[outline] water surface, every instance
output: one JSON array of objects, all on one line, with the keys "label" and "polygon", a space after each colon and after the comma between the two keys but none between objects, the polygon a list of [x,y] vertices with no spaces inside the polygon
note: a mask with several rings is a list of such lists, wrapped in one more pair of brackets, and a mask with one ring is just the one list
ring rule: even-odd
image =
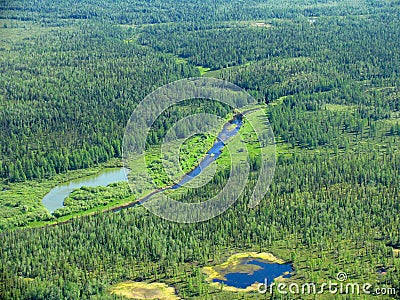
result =
[{"label": "water surface", "polygon": [[73,190],[78,189],[84,186],[94,187],[99,186],[106,186],[112,183],[123,181],[127,181],[126,174],[128,173],[128,169],[124,168],[107,168],[94,175],[84,177],[69,181],[54,188],[43,198],[42,203],[51,213],[60,208],[64,207],[63,203],[64,199],[70,195]]},{"label": "water surface", "polygon": [[222,130],[218,135],[217,140],[213,145],[211,149],[207,152],[205,156],[201,161],[192,171],[187,174],[176,184],[171,189],[177,189],[189,182],[198,175],[214,161],[221,155],[226,143],[229,139],[237,134],[241,127],[243,123],[242,116],[239,115],[229,122],[225,124]]},{"label": "water surface", "polygon": [[[105,169],[97,174],[70,181],[53,188],[42,200],[43,205],[52,213],[57,209],[64,207],[63,203],[64,199],[70,195],[73,190],[78,189],[84,186],[88,186],[92,187],[99,186],[106,186],[112,183],[127,180],[126,174],[128,173],[128,169],[124,168],[114,168],[110,169]],[[200,174],[207,167],[221,155],[226,143],[229,139],[237,134],[243,123],[241,115],[237,115],[230,121],[225,124],[212,147],[198,165],[192,171],[187,174],[177,183],[170,188],[173,189],[177,189],[187,183]],[[152,192],[139,202],[144,202],[156,194],[164,191],[166,189],[161,189]],[[139,204],[135,202],[125,208],[132,207]],[[117,207],[114,212],[120,211],[122,209]]]},{"label": "water surface", "polygon": [[239,265],[253,265],[261,267],[257,270],[253,271],[249,273],[241,272],[234,272],[223,275],[227,280],[213,279],[213,283],[214,282],[224,283],[224,285],[231,286],[237,288],[244,289],[252,285],[257,282],[259,283],[263,283],[267,282],[267,285],[269,285],[277,278],[283,275],[284,278],[287,278],[291,276],[289,273],[293,272],[293,266],[289,263],[281,264],[255,258],[249,258],[241,260]]}]

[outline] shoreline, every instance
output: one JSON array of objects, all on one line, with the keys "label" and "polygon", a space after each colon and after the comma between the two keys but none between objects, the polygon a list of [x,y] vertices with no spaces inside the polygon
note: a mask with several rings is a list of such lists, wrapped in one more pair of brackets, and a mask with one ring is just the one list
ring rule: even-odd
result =
[{"label": "shoreline", "polygon": [[[154,190],[146,195],[140,198],[133,201],[120,203],[116,203],[107,208],[95,207],[88,210],[84,211],[75,212],[69,215],[62,216],[61,218],[67,218],[64,220],[53,220],[32,222],[26,226],[22,227],[17,227],[14,229],[31,228],[43,228],[49,226],[56,226],[68,223],[78,218],[83,218],[88,216],[92,216],[97,214],[104,213],[113,212],[111,213],[122,211],[120,210],[131,208],[139,205],[148,198],[156,194],[172,188],[174,186],[178,184],[176,182],[175,184]],[[238,111],[235,111],[233,116],[225,123],[222,129],[227,125],[232,124],[232,121],[239,117],[241,118],[247,114],[261,109],[264,107],[255,107],[242,112]],[[197,165],[191,170],[183,175],[179,182],[186,176],[195,170],[208,154],[207,154],[214,146],[218,141],[218,140],[213,143],[211,148],[207,150],[207,152],[202,158],[199,164]]]}]

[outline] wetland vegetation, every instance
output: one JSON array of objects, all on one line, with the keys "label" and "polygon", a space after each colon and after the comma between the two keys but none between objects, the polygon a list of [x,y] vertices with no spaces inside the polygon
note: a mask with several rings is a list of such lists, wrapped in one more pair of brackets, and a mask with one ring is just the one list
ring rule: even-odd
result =
[{"label": "wetland vegetation", "polygon": [[205,267],[201,270],[208,276],[206,280],[213,285],[229,291],[238,292],[257,292],[258,283],[271,283],[275,280],[288,278],[293,269],[290,263],[287,263],[280,259],[269,253],[245,252],[243,253],[237,253],[228,258],[226,262],[212,267]]},{"label": "wetland vegetation", "polygon": [[112,286],[109,290],[112,295],[121,296],[130,299],[148,299],[171,300],[177,300],[182,299],[175,295],[175,291],[173,288],[169,287],[162,283],[154,283],[132,282],[123,282]]},{"label": "wetland vegetation", "polygon": [[[261,299],[257,293],[227,288],[231,269],[245,276],[262,268],[241,257],[235,258],[245,264],[230,264],[237,253],[271,253],[293,267],[286,283],[337,282],[337,272],[346,272],[352,282],[370,283],[374,291],[380,287],[395,288],[396,295],[360,295],[364,299],[391,299],[399,297],[400,289],[400,111],[400,7],[398,1],[321,1],[317,0],[271,1],[160,1],[128,1],[6,0],[0,4],[0,246],[0,299],[122,299],[132,297],[162,297],[163,290],[176,299]],[[69,181],[97,174],[107,168],[122,167],[122,140],[125,126],[134,108],[146,95],[163,85],[179,79],[206,76],[228,80],[243,88],[257,99],[261,108],[249,115],[261,127],[268,119],[276,137],[277,163],[273,183],[258,207],[249,210],[248,202],[260,168],[260,146],[246,121],[239,131],[244,140],[233,139],[230,143],[238,149],[246,147],[249,157],[238,156],[237,160],[248,159],[251,171],[243,193],[235,204],[223,214],[211,220],[196,224],[171,223],[152,214],[140,205],[114,213],[110,209],[131,203],[154,190],[151,184],[132,194],[127,183],[111,184],[105,187],[84,187],[73,191],[65,201],[66,207],[51,215],[41,201],[54,187]],[[173,184],[160,161],[162,140],[177,121],[192,113],[206,112],[229,121],[234,113],[228,107],[206,100],[193,99],[169,109],[156,120],[146,141],[148,167],[159,187]],[[210,170],[212,180],[196,189],[184,188],[169,192],[178,202],[201,202],[218,193],[228,180],[231,163],[228,151],[223,151]],[[194,168],[214,142],[216,132],[180,141],[179,152],[182,174]],[[280,295],[275,288],[273,295],[262,295],[262,299],[316,299],[315,295]],[[206,271],[217,270],[224,286],[206,278],[210,275]],[[348,299],[350,295],[326,293],[320,299]],[[139,180],[132,161],[130,179]],[[178,136],[189,128],[175,128]]]}]

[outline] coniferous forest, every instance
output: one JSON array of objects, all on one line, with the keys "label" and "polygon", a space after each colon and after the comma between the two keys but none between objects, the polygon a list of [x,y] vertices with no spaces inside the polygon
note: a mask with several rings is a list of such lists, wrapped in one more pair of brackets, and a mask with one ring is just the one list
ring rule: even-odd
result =
[{"label": "coniferous forest", "polygon": [[[400,2],[395,0],[270,0],[233,1],[223,0],[116,0],[112,1],[98,0],[2,0],[0,7],[0,299],[145,299],[111,292],[116,285],[128,282],[162,283],[174,289],[174,297],[152,299],[400,299]],[[50,213],[42,203],[42,198],[57,186],[107,169],[122,167],[124,130],[133,110],[144,97],[165,84],[191,77],[219,78],[234,83],[254,97],[272,127],[276,143],[276,165],[274,177],[266,195],[255,209],[248,208],[248,203],[260,169],[260,152],[245,124],[241,130],[249,151],[250,172],[247,183],[237,202],[224,213],[210,220],[192,224],[174,223],[158,217],[140,205],[125,209],[115,209],[140,197],[131,193],[126,182],[113,183],[106,186],[76,188],[64,201],[65,206]],[[202,268],[222,264],[232,254],[251,251],[272,253],[292,265],[293,271],[287,284],[322,283],[336,280],[338,272],[346,272],[350,282],[371,283],[371,293],[357,295],[344,293],[311,295],[235,291],[209,284]],[[157,157],[162,139],[178,120],[191,113],[208,112],[229,120],[233,113],[228,107],[211,101],[193,99],[168,110],[156,120],[146,142],[152,172],[165,187],[168,183]],[[230,166],[224,152],[217,160],[218,166],[212,181],[196,189],[183,189],[173,197],[182,202],[201,202],[218,193],[228,181]],[[189,140],[181,149],[183,170],[190,171],[214,141],[204,134]],[[178,127],[177,136],[187,134],[188,128]]]}]

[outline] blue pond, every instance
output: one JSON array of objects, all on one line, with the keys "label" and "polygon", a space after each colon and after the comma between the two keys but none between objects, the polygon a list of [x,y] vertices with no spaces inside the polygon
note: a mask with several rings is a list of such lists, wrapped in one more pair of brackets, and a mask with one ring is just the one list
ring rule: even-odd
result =
[{"label": "blue pond", "polygon": [[275,278],[284,275],[283,278],[289,278],[291,274],[283,275],[287,272],[291,273],[293,270],[291,263],[281,264],[275,263],[251,258],[253,259],[246,259],[242,260],[240,264],[248,264],[255,265],[261,267],[259,270],[254,271],[250,273],[243,273],[237,272],[233,273],[229,273],[224,276],[227,280],[215,279],[214,278],[213,282],[218,282],[230,286],[237,288],[244,289],[248,287],[257,282],[259,283],[263,283],[267,282],[267,285],[271,284]]}]

